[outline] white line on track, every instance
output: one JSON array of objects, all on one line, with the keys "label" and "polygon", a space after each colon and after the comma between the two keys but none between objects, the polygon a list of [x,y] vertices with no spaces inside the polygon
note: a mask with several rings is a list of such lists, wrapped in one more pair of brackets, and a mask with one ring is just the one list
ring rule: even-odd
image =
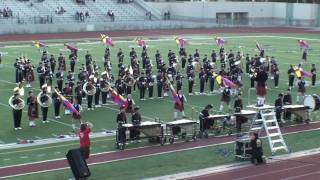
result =
[{"label": "white line on track", "polygon": [[289,180],[296,179],[300,179],[304,177],[306,177],[312,175],[320,174],[320,171],[316,171],[316,172],[307,173],[296,176],[294,176],[286,178],[280,179],[283,180]]},{"label": "white line on track", "polygon": [[314,166],[314,164],[306,164],[304,165],[292,167],[287,168],[273,171],[262,173],[258,173],[254,175],[242,177],[240,178],[235,178],[232,180],[241,180],[253,178],[258,178],[262,176],[273,174],[274,174],[287,171],[303,168],[310,166]]},{"label": "white line on track", "polygon": [[[167,154],[172,153],[181,152],[189,150],[201,149],[202,148],[213,147],[232,143],[235,141],[228,141],[228,142],[206,145],[194,147],[182,149],[169,151],[144,155],[131,157],[102,162],[93,163],[87,164],[90,165],[94,165],[103,164],[121,161],[134,159],[153,156]],[[15,165],[0,167],[0,170],[5,168],[21,166],[26,165],[39,164],[37,163],[50,162],[59,160],[63,160],[66,158],[59,158],[57,159],[47,160],[43,161],[28,163],[19,164]],[[59,170],[67,169],[70,167],[63,167],[65,168],[61,168],[48,170],[36,172],[32,172],[23,174],[16,175],[3,177],[1,178],[6,178],[20,176],[28,175],[54,171]],[[284,133],[284,135],[295,134],[312,131],[319,130],[320,128],[315,128],[317,129],[312,129],[303,131],[299,131],[287,133]],[[109,154],[118,151],[107,151],[109,152],[96,153],[91,155],[91,156],[105,154]],[[308,151],[308,154],[312,155],[311,154],[320,151],[319,147],[318,149],[313,149]],[[127,151],[144,148],[146,147],[140,147],[136,148],[128,149]],[[149,147],[151,146],[146,146]],[[287,155],[282,155],[285,156]]]}]

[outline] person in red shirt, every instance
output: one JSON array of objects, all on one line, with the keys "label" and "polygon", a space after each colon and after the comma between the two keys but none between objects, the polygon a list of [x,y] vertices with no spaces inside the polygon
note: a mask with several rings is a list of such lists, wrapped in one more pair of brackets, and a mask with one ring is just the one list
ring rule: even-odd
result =
[{"label": "person in red shirt", "polygon": [[80,149],[82,153],[84,158],[87,159],[89,158],[90,152],[90,139],[89,135],[93,126],[91,123],[88,122],[86,123],[81,124],[79,134],[80,145]]}]

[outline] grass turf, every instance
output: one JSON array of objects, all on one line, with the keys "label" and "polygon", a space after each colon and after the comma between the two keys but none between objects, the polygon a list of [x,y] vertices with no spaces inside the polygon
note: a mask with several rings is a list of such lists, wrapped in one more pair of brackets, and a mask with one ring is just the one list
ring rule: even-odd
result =
[{"label": "grass turf", "polygon": [[[0,129],[0,142],[5,143],[13,142],[19,139],[49,138],[56,134],[65,134],[71,131],[71,116],[63,116],[59,122],[52,121],[48,124],[41,124],[39,120],[36,128],[29,128],[26,111],[23,114],[22,125],[23,131],[14,132],[12,127],[13,122],[11,109],[8,105],[8,99],[12,94],[12,90],[15,86],[14,83],[14,71],[13,64],[16,57],[20,55],[24,55],[32,59],[36,66],[40,56],[40,52],[34,47],[5,47],[0,49],[0,52],[4,53],[3,62],[3,67],[0,68],[0,110],[1,114]],[[272,56],[276,57],[280,66],[281,72],[280,76],[281,80],[279,89],[274,89],[272,80],[269,80],[269,87],[267,99],[268,103],[273,104],[278,93],[287,89],[287,76],[286,72],[289,64],[299,64],[301,57],[301,53],[298,47],[295,37],[299,37],[307,38],[313,49],[310,51],[308,64],[303,65],[308,72],[312,62],[317,64],[320,57],[320,40],[318,35],[300,34],[280,34],[283,38],[275,37],[262,37],[266,35],[276,35],[274,34],[259,34],[256,36],[253,34],[225,34],[227,42],[225,49],[228,51],[232,48],[235,52],[241,50],[237,47],[244,46],[242,50],[244,54],[248,53],[252,55],[256,54],[255,41],[258,41],[266,47],[266,55]],[[150,119],[160,117],[161,120],[168,121],[172,120],[172,112],[173,102],[170,97],[159,100],[158,99],[143,101],[138,101],[138,93],[134,93],[136,104],[140,106],[142,114]],[[94,131],[101,131],[104,129],[113,129],[116,127],[115,118],[118,110],[118,106],[110,106],[83,113],[83,120],[92,122],[95,126]],[[190,117],[192,114],[192,109],[199,111],[202,107],[209,103],[213,104],[216,111],[218,109],[220,101],[220,95],[214,95],[212,96],[197,96],[187,97],[188,101],[186,104],[186,114]],[[187,52],[193,54],[196,48],[200,49],[201,58],[205,54],[210,55],[212,49],[219,50],[214,44],[212,36],[197,36],[190,40],[190,44],[187,48]],[[100,43],[88,44],[82,44],[78,43],[77,47],[80,48],[78,67],[84,62],[84,56],[88,49],[101,68],[104,48]],[[158,40],[154,38],[157,41],[147,41],[149,48],[149,56],[153,59],[156,49],[159,49],[163,57],[166,57],[168,49],[172,49],[177,53],[178,49],[173,40]],[[114,67],[118,66],[116,55],[118,48],[123,48],[125,55],[125,62],[128,63],[129,47],[136,46],[133,41],[115,41],[116,47],[111,50],[111,60]],[[62,51],[66,57],[68,55],[63,46],[51,46],[49,45],[48,52],[57,56]],[[245,74],[243,77],[243,93],[244,104],[247,104],[248,98],[248,87],[249,79]],[[317,93],[319,87],[314,88],[307,88],[307,94]],[[49,118],[53,121],[53,107],[49,107]],[[187,92],[187,83],[184,79],[183,86],[183,90]],[[195,91],[199,91],[199,82],[196,78],[196,84]],[[313,113],[313,119],[318,119],[318,113]],[[254,95],[251,95],[251,103],[255,102]],[[38,89],[38,82],[35,82],[34,88]],[[292,93],[295,100],[296,89]],[[136,48],[139,55],[142,49]],[[116,74],[117,68],[113,68],[114,73]],[[205,89],[208,91],[208,84]],[[251,94],[255,94],[252,90]]]},{"label": "grass turf", "polygon": [[[160,176],[199,169],[226,164],[238,162],[233,155],[234,143],[224,145],[214,146],[191,150],[167,154],[153,156],[134,159],[90,166],[90,169],[92,173],[91,180],[99,179],[140,179],[149,177]],[[319,130],[312,131],[287,135],[285,137],[287,143],[291,151],[295,152],[307,149],[318,148],[320,145],[320,141],[317,139],[320,134]],[[63,170],[17,177],[13,178],[16,179],[30,180],[33,179],[66,179],[73,176],[68,168],[67,170]],[[263,143],[265,155],[270,156],[266,139]],[[276,154],[282,154],[281,152]]]}]

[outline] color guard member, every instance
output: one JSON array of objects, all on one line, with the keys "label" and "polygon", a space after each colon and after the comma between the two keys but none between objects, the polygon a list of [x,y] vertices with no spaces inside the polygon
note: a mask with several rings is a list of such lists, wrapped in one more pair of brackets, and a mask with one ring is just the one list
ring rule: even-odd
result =
[{"label": "color guard member", "polygon": [[36,98],[33,94],[33,91],[30,90],[29,92],[29,96],[27,100],[28,109],[29,125],[30,127],[34,127],[36,126],[35,119],[37,119],[39,116],[38,108],[38,104]]}]

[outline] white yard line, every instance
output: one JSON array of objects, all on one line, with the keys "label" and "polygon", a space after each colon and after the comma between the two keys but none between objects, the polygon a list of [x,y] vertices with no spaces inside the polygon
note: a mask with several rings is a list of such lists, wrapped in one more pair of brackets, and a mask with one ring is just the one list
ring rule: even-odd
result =
[{"label": "white yard line", "polygon": [[[310,41],[320,41],[320,39],[308,38],[299,37],[281,36],[267,36],[269,35],[263,36],[264,35],[256,36],[252,36],[248,35],[250,36],[226,36],[222,38],[229,39],[233,39],[252,38],[270,38],[289,39],[293,39],[297,40],[302,39]],[[210,37],[204,37],[209,35],[203,35],[203,37],[194,37],[186,35],[186,39],[193,40],[212,40],[214,39],[213,35],[210,39]],[[162,38],[158,39],[147,39],[145,40],[146,42],[173,41],[173,38]],[[9,45],[2,47],[3,49],[10,48],[33,47],[31,46],[34,46],[30,44],[28,45]],[[94,41],[90,42],[85,42],[75,43],[78,45],[85,45],[100,44],[102,45],[101,41]],[[132,40],[121,40],[117,41],[113,41],[116,43],[126,43],[130,42],[134,44],[135,42]],[[48,44],[49,47],[47,48],[58,46],[62,46],[65,44],[63,43],[57,43],[53,44]]]}]

